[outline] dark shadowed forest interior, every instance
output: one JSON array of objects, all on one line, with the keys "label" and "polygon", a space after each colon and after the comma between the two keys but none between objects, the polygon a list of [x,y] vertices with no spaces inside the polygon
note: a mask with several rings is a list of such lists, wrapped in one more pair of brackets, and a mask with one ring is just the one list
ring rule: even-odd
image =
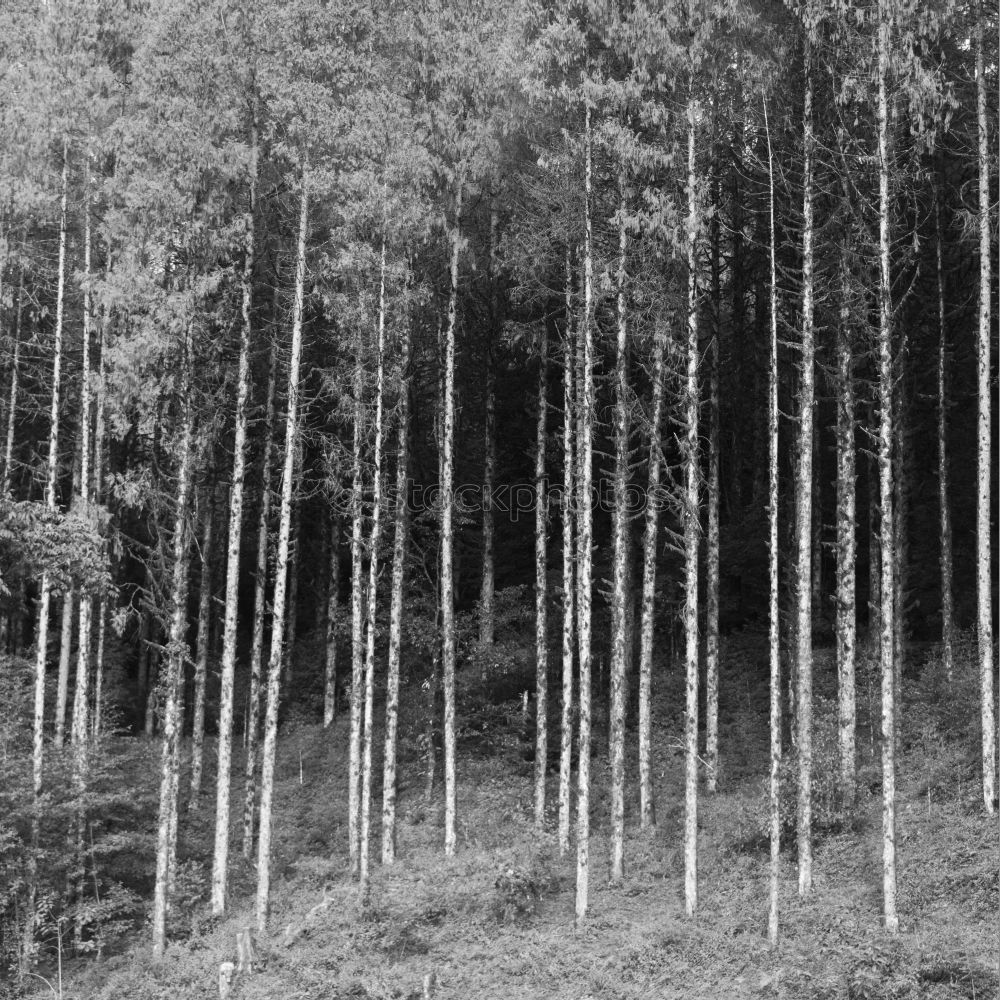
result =
[{"label": "dark shadowed forest interior", "polygon": [[558,1000],[1000,998],[997,611],[1000,19],[991,0],[0,0],[0,995],[73,1000],[551,998]]}]

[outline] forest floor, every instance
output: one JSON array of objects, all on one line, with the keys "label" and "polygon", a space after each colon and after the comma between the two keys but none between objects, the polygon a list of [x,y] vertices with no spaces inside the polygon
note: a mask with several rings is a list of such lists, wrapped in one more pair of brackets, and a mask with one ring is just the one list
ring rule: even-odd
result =
[{"label": "forest floor", "polygon": [[[947,731],[947,718],[929,720],[927,690],[918,684],[899,761],[897,826],[900,935],[881,930],[881,804],[875,744],[860,727],[860,801],[849,817],[822,803],[834,762],[820,723],[816,749],[817,815],[813,893],[799,899],[793,844],[783,850],[780,947],[767,949],[766,686],[747,681],[747,652],[733,656],[723,675],[722,763],[718,793],[701,795],[699,821],[699,907],[696,921],[684,917],[682,837],[683,803],[679,677],[666,676],[657,694],[657,827],[639,831],[636,800],[629,801],[624,882],[608,885],[606,730],[598,725],[593,770],[590,910],[584,927],[574,928],[575,851],[560,859],[554,834],[536,832],[532,820],[530,745],[517,701],[485,707],[490,725],[480,726],[467,714],[460,738],[457,855],[444,858],[441,788],[427,805],[416,724],[403,726],[397,863],[385,869],[378,864],[379,824],[373,821],[371,899],[363,909],[346,858],[347,717],[340,717],[331,731],[291,720],[279,739],[271,932],[258,940],[259,968],[238,980],[233,1000],[382,1000],[420,996],[425,974],[435,973],[439,999],[637,1000],[644,998],[999,998],[1000,921],[998,825],[986,817],[979,795],[972,738]],[[85,1000],[183,1000],[216,997],[218,963],[235,958],[235,932],[253,925],[253,871],[240,861],[234,874],[232,915],[220,922],[205,917],[203,900],[175,917],[175,941],[162,962],[151,962],[147,934],[134,938],[131,949],[69,970],[64,997]],[[191,825],[180,847],[187,869],[208,870],[211,820],[208,807]],[[818,717],[822,719],[832,671],[819,657]]]}]

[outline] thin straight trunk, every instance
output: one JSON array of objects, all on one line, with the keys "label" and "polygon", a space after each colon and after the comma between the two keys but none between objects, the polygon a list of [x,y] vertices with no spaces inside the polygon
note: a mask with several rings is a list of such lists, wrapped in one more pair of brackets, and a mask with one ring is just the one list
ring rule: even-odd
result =
[{"label": "thin straight trunk", "polygon": [[[92,231],[90,205],[90,174],[89,157],[85,178],[84,231],[84,276],[81,384],[79,441],[80,451],[79,493],[76,502],[89,521],[91,517],[91,423],[92,397],[90,379],[91,360],[92,306],[90,283],[92,255]],[[71,736],[71,741],[75,748],[74,758],[77,769],[77,785],[81,793],[86,782],[88,729],[88,709],[92,629],[92,595],[82,588],[79,602],[78,653]],[[80,830],[82,842],[83,817],[81,810]]]},{"label": "thin straight trunk", "polygon": [[578,389],[577,488],[577,586],[579,681],[578,792],[577,797],[577,866],[575,918],[578,927],[582,925],[588,910],[589,878],[591,718],[592,553],[593,529],[592,505],[594,386],[593,374],[594,354],[593,333],[591,328],[593,305],[592,162],[591,108],[588,101],[585,111],[585,186],[584,307],[579,340],[580,369]]},{"label": "thin straight trunk", "polygon": [[[81,588],[79,606],[77,664],[72,715],[71,738],[73,761],[73,782],[76,799],[76,898],[81,905],[84,896],[86,807],[85,800],[89,763],[89,696],[92,625],[92,596]],[[90,207],[89,159],[85,180],[84,235],[84,279],[79,451],[79,469],[78,492],[73,503],[85,518],[91,521],[91,390],[90,379],[91,357],[90,346],[92,327],[91,297],[89,283],[92,255],[92,237]],[[83,927],[82,904],[75,913],[73,934],[74,946],[79,951]],[[68,655],[71,634],[65,636]]]},{"label": "thin straight trunk", "polygon": [[[33,804],[31,833],[32,843],[29,873],[29,885],[25,931],[25,953],[30,954],[34,941],[37,868],[39,846],[41,799],[43,788],[45,683],[51,591],[51,583],[47,573],[43,573],[38,608],[33,717]],[[58,452],[60,387],[65,290],[68,178],[68,144],[64,138],[62,153],[62,175],[57,287],[49,442],[45,504],[50,513],[55,511]]]},{"label": "thin straight trunk", "polygon": [[[810,562],[811,572],[810,595],[812,620],[818,619],[821,610],[822,592],[822,548],[823,526],[822,495],[822,466],[821,429],[818,404],[814,403],[812,441],[812,484],[811,553]],[[815,379],[814,381],[814,400],[815,398]]]},{"label": "thin straight trunk", "polygon": [[369,561],[364,682],[365,688],[359,858],[359,894],[363,907],[369,903],[370,882],[369,865],[373,759],[373,732],[375,653],[377,633],[377,591],[381,534],[385,344],[386,282],[386,245],[384,235],[381,250],[376,352],[376,401],[374,439],[372,517],[369,539]]},{"label": "thin straight trunk", "polygon": [[896,903],[895,814],[895,701],[893,636],[894,561],[892,467],[893,415],[892,411],[893,373],[891,342],[891,294],[889,204],[889,151],[888,147],[889,105],[887,90],[890,52],[890,23],[889,0],[879,0],[878,53],[878,102],[877,106],[879,173],[879,327],[877,343],[879,428],[877,453],[879,474],[881,571],[880,647],[882,713],[883,865],[884,922],[887,932],[898,933]]},{"label": "thin straight trunk", "polygon": [[[244,254],[241,285],[241,318],[236,409],[234,421],[233,464],[226,560],[226,585],[221,669],[215,827],[211,895],[212,912],[216,915],[223,913],[226,906],[230,831],[233,715],[239,593],[239,575],[247,444],[248,408],[250,397],[250,344],[252,331],[253,279],[255,256],[255,217],[258,183],[258,137],[255,110],[251,119],[248,205],[244,217]],[[256,748],[263,618],[263,594],[266,577],[267,525],[271,430],[273,415],[273,371],[272,367],[265,422],[265,472],[262,485],[262,543],[263,567],[258,557],[258,587],[252,656],[257,669],[251,669],[250,697],[252,701],[253,733],[247,727],[247,784],[251,786],[256,754],[250,752],[251,743]],[[252,841],[253,796],[251,792],[249,833],[244,829],[244,856],[248,856]]]},{"label": "thin straight trunk", "polygon": [[[879,526],[879,488],[877,455],[872,455],[867,467],[868,489],[869,493],[868,516],[869,562],[869,642],[873,649],[877,646],[881,632],[881,556]],[[870,426],[874,420],[874,407],[869,414]]]},{"label": "thin straight trunk", "polygon": [[988,121],[984,45],[984,23],[986,15],[981,1],[977,21],[977,45],[976,58],[979,155],[979,193],[980,281],[977,357],[978,365],[976,550],[977,646],[979,663],[981,694],[982,786],[986,812],[991,815],[996,811],[996,740],[993,673],[992,597],[990,520],[991,508],[991,256],[990,250],[991,232],[989,174]]},{"label": "thin straight trunk", "polygon": [[446,856],[453,856],[456,849],[456,797],[455,671],[457,650],[454,615],[453,488],[455,420],[455,361],[461,221],[463,194],[463,181],[459,179],[456,199],[454,227],[451,233],[450,290],[445,341],[443,438],[442,442],[441,511],[441,586],[442,664],[444,695],[444,754],[445,810],[444,850]]},{"label": "thin straight trunk", "polygon": [[324,729],[332,725],[336,717],[336,687],[337,647],[336,634],[339,603],[340,575],[340,536],[341,530],[340,517],[336,514],[329,523],[328,579],[327,583],[325,629],[324,711],[323,718]]},{"label": "thin straight trunk", "polygon": [[562,688],[558,834],[559,852],[562,857],[568,852],[570,840],[573,697],[573,644],[575,619],[574,504],[575,477],[574,466],[575,388],[574,384],[575,348],[572,324],[572,271],[571,252],[567,247],[566,262],[566,305],[563,374],[563,494],[561,511],[562,527],[562,577],[563,585],[562,618]]},{"label": "thin straight trunk", "polygon": [[284,621],[295,465],[298,440],[299,371],[302,347],[302,324],[306,270],[306,251],[308,228],[308,176],[304,167],[301,179],[300,212],[297,245],[291,352],[288,381],[285,443],[273,612],[272,636],[268,669],[266,717],[262,761],[260,817],[258,844],[256,907],[256,927],[261,934],[266,930],[270,890],[270,858],[278,712],[281,676]]},{"label": "thin straight trunk", "polygon": [[[707,474],[706,592],[706,784],[708,792],[713,793],[717,790],[719,754],[718,737],[719,689],[719,600],[720,578],[719,553],[719,365],[721,331],[721,205],[718,154],[714,135],[713,140],[713,198],[714,210],[710,224],[711,258],[711,300],[712,338],[709,348],[708,396],[709,412]],[[717,110],[713,115],[713,129],[718,132]]]},{"label": "thin straight trunk", "polygon": [[945,294],[939,200],[935,199],[937,293],[938,297],[938,327],[939,341],[937,378],[938,400],[937,425],[938,446],[940,559],[943,657],[946,680],[951,683],[954,672],[954,630],[952,534],[949,493],[949,479],[947,439],[947,348]]},{"label": "thin straight trunk", "polygon": [[[300,526],[301,521],[299,506],[293,491],[292,523],[288,569],[288,601],[286,625],[286,638],[283,654],[283,669],[286,686],[291,690],[293,678],[293,659],[297,633],[298,611],[298,590],[300,570],[299,552]],[[295,469],[298,469],[301,459],[297,456]]]},{"label": "thin straight trunk", "polygon": [[17,413],[20,371],[21,329],[24,281],[24,271],[22,265],[20,272],[17,296],[10,390],[9,388],[7,423],[4,454],[3,477],[0,487],[0,495],[7,496],[10,491],[14,441]]},{"label": "thin straight trunk", "polygon": [[856,481],[855,422],[855,396],[850,321],[850,308],[846,255],[842,265],[842,293],[837,345],[838,404],[837,411],[837,494],[836,645],[838,688],[838,720],[840,767],[840,794],[845,804],[852,805],[855,795],[856,758],[855,732],[856,714],[855,668],[856,664]]},{"label": "thin straight trunk", "polygon": [[[246,732],[245,789],[244,795],[242,852],[244,859],[249,860],[252,856],[256,789],[256,767],[259,743],[262,669],[264,658],[264,630],[266,605],[268,546],[271,500],[271,469],[273,450],[272,444],[275,410],[276,372],[277,358],[276,345],[272,343],[271,348],[265,412],[263,455],[261,478],[261,503],[258,522],[254,612]],[[217,837],[219,831],[217,798]],[[220,775],[223,766],[220,753]],[[227,571],[227,586],[230,578]]]},{"label": "thin straight trunk", "polygon": [[799,393],[799,434],[795,491],[798,570],[796,576],[796,709],[798,764],[797,839],[799,895],[808,895],[812,886],[812,812],[811,808],[812,746],[812,606],[811,583],[814,398],[814,367],[813,157],[814,153],[811,27],[807,26],[805,34],[805,91],[803,121],[803,244],[801,373]]},{"label": "thin straight trunk", "polygon": [[769,228],[769,292],[770,314],[768,384],[768,538],[769,588],[769,672],[770,686],[769,709],[770,747],[769,798],[770,854],[768,938],[771,948],[777,948],[779,933],[780,821],[780,779],[782,752],[782,699],[780,666],[779,569],[779,466],[778,373],[778,316],[774,170],[771,140],[766,104],[764,110],[768,158]]},{"label": "thin straight trunk", "polygon": [[408,458],[409,450],[411,325],[408,318],[403,325],[400,362],[399,407],[395,493],[395,518],[390,610],[390,625],[386,693],[382,823],[382,864],[395,862],[396,848],[397,746],[401,639],[409,521],[408,500]]},{"label": "thin straight trunk", "polygon": [[698,226],[697,183],[698,179],[695,149],[696,107],[693,97],[688,102],[687,196],[688,200],[687,241],[687,282],[688,302],[684,412],[683,464],[684,468],[684,611],[686,695],[685,704],[685,790],[684,858],[685,911],[690,918],[697,914],[697,818],[698,796],[698,693],[699,671],[698,625],[699,478],[698,415],[699,398],[698,375],[698,335],[697,234]]},{"label": "thin straight trunk", "polygon": [[171,874],[174,867],[172,856],[176,829],[181,700],[181,681],[186,653],[185,636],[187,621],[188,563],[188,511],[192,474],[192,456],[193,416],[190,397],[192,326],[188,323],[183,348],[181,397],[183,407],[178,478],[178,491],[173,538],[173,562],[171,592],[171,613],[164,692],[163,727],[155,882],[152,922],[152,947],[154,960],[162,959],[166,946],[166,925],[169,902]]},{"label": "thin straight trunk", "polygon": [[654,335],[654,348],[652,368],[652,408],[649,433],[648,482],[643,541],[643,566],[640,637],[639,702],[638,708],[639,720],[638,748],[640,787],[640,820],[643,830],[656,825],[655,804],[652,782],[651,738],[652,728],[652,662],[653,656],[658,524],[660,504],[661,447],[660,430],[662,419],[664,388],[664,354],[666,331],[657,326]]},{"label": "thin straight trunk", "polygon": [[352,673],[350,703],[348,822],[349,855],[351,874],[358,874],[359,868],[361,746],[363,715],[364,621],[363,556],[364,513],[362,503],[362,447],[364,435],[364,377],[362,336],[359,328],[356,338],[356,351],[354,381],[353,467],[351,502],[352,526],[351,550],[352,566],[351,605],[352,623]]},{"label": "thin straight trunk", "polygon": [[624,838],[626,661],[627,655],[626,605],[629,598],[629,522],[626,491],[629,468],[628,443],[628,405],[626,267],[627,235],[625,224],[626,202],[624,177],[620,177],[619,236],[617,286],[617,329],[615,375],[614,436],[615,458],[613,490],[613,570],[611,616],[610,728],[611,813],[610,877],[612,884],[620,882],[623,877]]},{"label": "thin straight trunk", "polygon": [[76,591],[71,587],[64,592],[62,608],[60,648],[60,654],[58,667],[54,741],[55,747],[62,748],[65,738],[67,710],[69,698],[69,680]]},{"label": "thin straight trunk", "polygon": [[205,707],[210,641],[210,616],[213,583],[211,569],[215,507],[214,486],[210,483],[205,491],[210,495],[206,498],[201,551],[201,571],[197,636],[197,652],[194,675],[194,698],[192,728],[192,749],[189,810],[197,811],[201,792],[205,727]]},{"label": "thin straight trunk", "polygon": [[[103,489],[104,459],[104,440],[106,425],[105,409],[106,403],[105,369],[106,321],[103,315],[99,325],[97,388],[94,445],[93,496],[96,502],[101,503]],[[98,635],[94,671],[94,703],[92,723],[92,732],[95,740],[100,736],[103,716],[104,662],[107,619],[107,594],[102,591],[99,603],[97,631]]]},{"label": "thin straight trunk", "polygon": [[905,351],[900,350],[895,370],[894,417],[894,434],[896,453],[893,469],[894,479],[893,535],[894,539],[893,655],[894,671],[894,688],[896,701],[895,722],[895,736],[898,747],[903,693],[903,661],[905,630],[905,596],[908,590],[908,509],[909,489],[907,479],[911,462],[909,457],[905,379]]},{"label": "thin straight trunk", "polygon": [[548,516],[546,466],[548,337],[547,329],[543,326],[539,354],[535,455],[535,586],[536,706],[534,817],[538,830],[544,829],[546,801],[546,777],[548,762],[548,669],[547,574],[547,520]]}]

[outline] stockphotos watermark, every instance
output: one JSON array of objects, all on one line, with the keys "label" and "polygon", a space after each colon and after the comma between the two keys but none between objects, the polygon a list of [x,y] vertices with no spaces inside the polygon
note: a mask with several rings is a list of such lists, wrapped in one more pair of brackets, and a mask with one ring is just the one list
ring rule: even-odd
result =
[{"label": "stockphotos watermark", "polygon": [[[534,516],[542,498],[546,510],[557,510],[577,513],[581,498],[574,492],[568,495],[561,485],[549,485],[541,492],[531,483],[500,484],[489,490],[482,483],[458,485],[451,491],[452,509],[459,516],[478,514],[490,507],[495,516],[506,517],[514,523],[529,515]],[[662,512],[677,502],[667,487],[659,486],[648,489],[628,483],[624,488],[622,506],[629,517],[639,516],[652,508]],[[443,508],[443,492],[440,486],[419,484],[409,480],[405,492],[408,508],[413,513],[440,512]],[[617,509],[613,480],[599,479],[591,487],[591,509],[612,512]],[[338,516],[350,517],[353,512],[353,490],[344,486],[332,497],[331,504]],[[384,512],[396,510],[398,493],[394,485],[382,489],[380,505]],[[373,502],[373,491],[369,486],[361,495],[362,508],[367,510]]]}]

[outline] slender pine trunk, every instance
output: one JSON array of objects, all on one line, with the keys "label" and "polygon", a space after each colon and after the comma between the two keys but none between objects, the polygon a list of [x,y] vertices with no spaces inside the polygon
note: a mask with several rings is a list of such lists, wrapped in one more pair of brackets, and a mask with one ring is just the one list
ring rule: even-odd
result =
[{"label": "slender pine trunk", "polygon": [[664,389],[664,358],[666,331],[658,324],[654,333],[652,368],[652,405],[649,429],[648,483],[643,538],[643,566],[640,637],[638,746],[640,789],[640,820],[642,828],[647,829],[656,825],[655,800],[653,792],[651,745],[652,723],[652,665],[653,655],[658,523],[661,500],[661,431]]},{"label": "slender pine trunk", "polygon": [[[292,510],[292,521],[288,567],[288,604],[286,614],[285,641],[282,660],[282,665],[285,686],[291,691],[292,687],[294,667],[294,653],[297,636],[298,610],[298,594],[300,570],[300,526],[301,522],[299,504],[293,491]],[[298,470],[301,459],[297,453],[294,470]]]},{"label": "slender pine trunk", "polygon": [[684,867],[685,911],[689,917],[697,916],[697,894],[698,718],[699,651],[698,646],[698,575],[699,525],[699,472],[698,419],[699,397],[698,372],[698,322],[699,318],[697,237],[699,225],[697,197],[697,167],[695,150],[697,110],[693,97],[688,101],[687,178],[688,217],[687,222],[687,330],[683,433],[684,502],[683,519],[684,554],[684,611],[686,695],[685,702],[685,788]]},{"label": "slender pine trunk", "polygon": [[896,902],[895,811],[895,748],[894,619],[893,602],[894,594],[893,479],[892,458],[893,426],[893,376],[891,326],[892,314],[890,256],[889,150],[888,145],[889,114],[888,81],[890,50],[890,21],[889,0],[878,0],[878,100],[877,105],[879,184],[879,326],[877,342],[878,461],[880,496],[881,595],[880,620],[880,653],[882,709],[883,867],[884,923],[889,934],[899,932]]},{"label": "slender pine trunk", "polygon": [[[241,317],[236,408],[234,418],[233,463],[226,559],[226,583],[220,687],[219,727],[211,901],[212,914],[220,915],[226,909],[230,833],[233,714],[239,592],[239,575],[246,465],[248,414],[251,387],[250,360],[255,252],[255,218],[258,184],[258,137],[255,110],[251,115],[248,202],[244,215],[244,251],[241,281]],[[255,750],[258,713],[263,616],[263,587],[266,580],[266,538],[272,410],[273,368],[265,421],[265,473],[262,486],[263,568],[258,564],[259,609],[255,607],[253,657],[257,670],[251,669],[250,697],[255,706],[248,715],[253,717],[252,742]],[[255,753],[250,753],[251,731],[247,726],[247,785],[252,785]],[[244,828],[244,856],[249,857],[252,840],[253,796],[251,792],[249,832]]]},{"label": "slender pine trunk", "polygon": [[836,644],[838,687],[838,720],[840,767],[840,793],[843,801],[849,805],[854,802],[856,766],[856,698],[855,683],[856,649],[856,476],[854,371],[850,321],[851,307],[845,247],[842,264],[840,324],[837,333],[837,371],[838,393],[837,422],[837,493]]},{"label": "slender pine trunk", "polygon": [[201,575],[199,587],[199,604],[197,634],[197,650],[194,673],[194,700],[192,722],[192,747],[189,809],[194,812],[199,808],[202,782],[205,727],[205,708],[209,653],[210,649],[210,617],[213,585],[211,569],[215,512],[214,485],[210,482],[206,487],[205,509],[201,548]]},{"label": "slender pine trunk", "polygon": [[376,401],[374,439],[372,516],[369,540],[369,562],[364,681],[365,695],[361,789],[359,864],[359,894],[363,907],[369,903],[370,882],[369,865],[373,760],[373,734],[375,651],[377,632],[377,591],[381,534],[385,344],[386,290],[386,243],[383,235],[381,251],[376,353]]},{"label": "slender pine trunk", "polygon": [[796,525],[798,568],[796,576],[796,706],[798,769],[797,839],[800,896],[808,895],[812,887],[812,598],[811,592],[813,449],[815,391],[814,374],[814,286],[813,159],[814,155],[812,53],[811,28],[807,26],[805,33],[805,93],[803,117],[803,228],[801,373],[799,391],[799,433],[796,478]]},{"label": "slender pine trunk", "polygon": [[390,625],[386,693],[385,738],[383,772],[382,844],[382,864],[395,862],[396,851],[397,745],[401,644],[409,519],[408,500],[408,471],[410,404],[410,357],[412,328],[408,317],[403,326],[400,361],[398,435],[397,439],[395,517],[390,610]]},{"label": "slender pine trunk", "polygon": [[444,848],[446,857],[454,855],[456,848],[456,798],[455,676],[457,644],[455,628],[454,585],[453,494],[455,418],[455,360],[458,296],[459,258],[462,240],[461,219],[463,196],[463,181],[459,179],[456,200],[454,226],[451,232],[450,288],[447,327],[445,336],[443,432],[442,436],[441,517],[441,584],[442,666],[444,694],[444,754],[445,810]]},{"label": "slender pine trunk", "polygon": [[331,518],[328,527],[328,568],[325,620],[324,708],[323,715],[324,728],[331,726],[336,718],[337,645],[337,626],[339,606],[340,572],[340,542],[341,526],[340,517],[338,513]]},{"label": "slender pine trunk", "polygon": [[[252,857],[256,792],[256,772],[259,742],[262,670],[264,659],[264,630],[266,606],[269,525],[271,504],[271,468],[273,452],[272,440],[274,427],[277,355],[276,345],[271,343],[269,373],[266,396],[261,479],[261,502],[258,519],[254,611],[247,715],[245,739],[246,747],[244,787],[242,851],[244,859],[248,860]],[[216,835],[220,837],[218,817],[219,806],[217,797],[217,812]],[[220,774],[223,767],[220,750]],[[221,859],[217,871],[222,874]],[[223,890],[222,897],[224,907],[225,895]],[[230,578],[227,569],[227,586]]]},{"label": "slender pine trunk", "polygon": [[[708,397],[709,413],[706,497],[707,510],[705,571],[706,631],[706,737],[706,786],[709,793],[717,791],[719,759],[718,733],[719,717],[719,602],[720,578],[719,553],[720,452],[719,445],[719,377],[720,341],[722,330],[721,301],[721,197],[719,187],[719,154],[714,135],[712,177],[714,210],[710,221],[711,299],[712,339],[709,346]],[[717,111],[713,112],[713,130],[718,132]]]},{"label": "slender pine trunk", "polygon": [[3,476],[0,486],[0,495],[6,496],[10,493],[14,443],[17,415],[20,372],[21,328],[24,288],[24,270],[22,265],[20,269],[17,297],[13,341],[13,351],[11,363],[11,379],[8,397],[7,423],[4,453]]},{"label": "slender pine trunk", "polygon": [[[34,945],[37,868],[39,845],[41,800],[43,789],[45,680],[51,595],[51,582],[47,573],[42,574],[38,612],[33,713],[33,743],[32,766],[33,802],[31,835],[32,845],[29,866],[29,885],[26,912],[24,954],[31,954]],[[64,138],[62,152],[62,169],[57,291],[53,354],[53,364],[45,503],[49,511],[55,512],[59,430],[60,379],[62,360],[62,339],[65,297],[68,179],[68,142]]]},{"label": "slender pine trunk", "polygon": [[979,149],[979,251],[980,265],[979,320],[977,346],[978,399],[977,420],[976,563],[977,639],[981,692],[982,785],[984,803],[988,814],[992,815],[996,808],[996,726],[994,705],[991,550],[991,339],[991,216],[989,162],[989,124],[986,89],[984,23],[986,14],[982,1],[979,5],[976,32],[977,113]]},{"label": "slender pine trunk", "polygon": [[579,726],[578,751],[576,925],[581,927],[586,917],[589,901],[591,709],[592,561],[593,526],[592,503],[594,393],[594,344],[591,324],[593,315],[592,150],[591,108],[588,100],[585,111],[585,183],[584,304],[578,347],[580,371],[578,376],[577,501],[577,592],[579,678]]},{"label": "slender pine trunk", "polygon": [[613,570],[611,616],[610,734],[611,810],[610,880],[617,884],[623,877],[624,833],[626,666],[627,652],[626,605],[628,600],[629,522],[626,491],[629,468],[628,437],[627,303],[626,298],[627,262],[627,234],[625,226],[626,200],[623,176],[620,180],[619,233],[617,287],[617,329],[615,375],[614,436],[615,458],[613,490]]},{"label": "slender pine trunk", "polygon": [[301,178],[300,210],[297,243],[291,353],[289,365],[284,455],[271,643],[268,671],[266,712],[262,762],[260,817],[258,843],[256,907],[256,927],[261,934],[266,930],[270,895],[270,860],[278,714],[282,661],[283,637],[295,464],[298,441],[299,372],[302,348],[302,326],[306,273],[306,252],[308,229],[308,174],[304,166]]},{"label": "slender pine trunk", "polygon": [[154,960],[162,959],[166,946],[166,928],[176,831],[181,699],[181,682],[187,651],[185,637],[187,617],[188,565],[188,510],[192,476],[192,457],[193,415],[190,397],[192,325],[189,321],[186,331],[181,370],[182,417],[176,510],[172,548],[173,561],[171,591],[171,613],[164,692],[163,726],[155,882],[152,921],[152,947]]},{"label": "slender pine trunk", "polygon": [[[226,584],[220,690],[218,754],[216,788],[216,806],[211,898],[212,913],[219,915],[226,909],[231,806],[232,741],[239,588],[239,574],[246,464],[248,416],[251,382],[250,369],[255,251],[255,219],[258,185],[258,135],[255,111],[251,116],[248,202],[244,216],[244,252],[241,282],[241,318],[236,409],[234,421],[233,464],[226,560]],[[250,691],[251,707],[248,718],[246,775],[249,823],[245,811],[243,854],[248,858],[252,845],[253,785],[263,637],[263,600],[266,581],[267,529],[269,501],[269,483],[274,377],[272,354],[272,368],[266,407],[261,527],[259,541]]]},{"label": "slender pine trunk", "polygon": [[562,688],[558,834],[559,852],[562,857],[568,852],[570,843],[572,739],[573,725],[573,645],[575,618],[574,498],[576,478],[575,473],[574,431],[576,420],[574,373],[575,367],[575,341],[572,324],[573,308],[571,250],[567,248],[566,260],[565,321],[563,364],[563,493],[561,509],[562,531]]},{"label": "slender pine trunk", "polygon": [[548,338],[547,329],[543,326],[539,350],[535,455],[535,600],[536,694],[535,786],[534,791],[534,821],[539,830],[544,828],[546,804],[546,778],[548,763],[548,663],[547,522],[548,518],[546,464]]},{"label": "slender pine trunk", "polygon": [[779,499],[778,340],[778,296],[776,250],[774,165],[766,104],[764,110],[768,160],[769,265],[769,319],[768,410],[768,566],[769,588],[769,719],[770,741],[769,798],[770,855],[768,936],[771,949],[777,948],[779,933],[780,836],[781,832],[780,801],[780,784],[782,749],[782,698],[780,665],[779,570]]},{"label": "slender pine trunk", "polygon": [[56,748],[61,748],[65,741],[67,713],[69,699],[70,671],[76,590],[71,586],[64,593],[61,613],[60,654],[58,666],[55,718],[54,744]]},{"label": "slender pine trunk", "polygon": [[350,703],[348,822],[349,858],[351,873],[356,875],[359,870],[361,747],[363,719],[364,618],[363,559],[364,515],[362,500],[363,479],[362,452],[365,419],[364,408],[364,376],[362,334],[359,327],[356,337],[354,389],[353,466],[351,502],[352,526],[351,549],[352,573],[351,597],[352,635],[352,671]]},{"label": "slender pine trunk", "polygon": [[938,359],[937,382],[938,405],[937,409],[939,526],[943,655],[945,675],[950,685],[954,672],[954,623],[952,534],[949,489],[949,471],[947,441],[947,358],[946,308],[939,198],[935,197],[936,265],[938,308]]},{"label": "slender pine trunk", "polygon": [[[104,466],[104,440],[106,428],[106,397],[105,374],[106,319],[103,314],[99,323],[98,358],[94,447],[93,494],[96,504],[102,501]],[[103,716],[105,642],[108,613],[106,592],[102,591],[98,609],[97,644],[94,667],[94,690],[92,724],[92,735],[95,740],[101,735]]]}]

